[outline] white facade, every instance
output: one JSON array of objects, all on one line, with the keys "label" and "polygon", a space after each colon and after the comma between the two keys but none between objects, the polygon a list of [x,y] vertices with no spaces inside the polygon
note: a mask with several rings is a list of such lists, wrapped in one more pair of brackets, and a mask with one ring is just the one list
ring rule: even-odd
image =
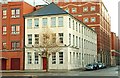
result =
[{"label": "white facade", "polygon": [[[97,34],[91,29],[86,26],[81,22],[76,19],[70,15],[68,14],[63,14],[59,15],[51,15],[47,16],[29,17],[25,17],[25,47],[26,45],[25,52],[25,69],[43,69],[43,59],[40,55],[36,56],[36,60],[39,62],[35,62],[35,52],[40,52],[38,48],[34,48],[35,44],[35,34],[40,34],[42,31],[43,27],[42,23],[43,21],[42,21],[45,17],[47,20],[47,22],[44,21],[44,24],[47,23],[47,27],[48,26],[51,28],[52,32],[56,33],[57,36],[59,32],[60,33],[63,33],[63,43],[64,45],[61,51],[60,49],[60,52],[63,52],[63,56],[60,56],[59,52],[58,51],[55,55],[55,56],[54,60],[51,54],[50,56],[49,63],[49,69],[65,69],[69,70],[72,69],[76,69],[84,67],[86,64],[95,62],[97,59]],[[63,21],[62,26],[58,25],[58,18],[60,17],[64,18],[62,19]],[[51,18],[55,17],[53,18],[55,18],[54,22],[57,22],[53,24],[56,26],[51,26]],[[39,21],[37,27],[35,27],[35,20],[33,19],[39,19]],[[31,27],[28,27],[28,20],[30,20],[32,25]],[[60,64],[60,57],[63,57],[63,64]],[[52,61],[56,61],[55,64],[52,64]],[[32,36],[29,35],[29,40],[28,38],[28,34],[31,34]],[[32,43],[30,42],[28,42],[28,40],[32,41]],[[74,25],[73,23],[74,20]],[[29,56],[28,54],[29,51]],[[74,40],[73,38],[74,36]],[[39,41],[40,43],[40,40]],[[28,44],[29,43],[31,44]]]}]

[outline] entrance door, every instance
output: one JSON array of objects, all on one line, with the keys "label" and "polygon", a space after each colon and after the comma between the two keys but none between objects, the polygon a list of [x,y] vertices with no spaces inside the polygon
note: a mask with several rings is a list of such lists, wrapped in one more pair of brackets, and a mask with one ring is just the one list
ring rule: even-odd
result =
[{"label": "entrance door", "polygon": [[46,66],[47,62],[47,61],[46,57],[43,57],[43,70],[47,70],[46,69],[47,64]]},{"label": "entrance door", "polygon": [[20,70],[20,58],[12,58],[11,61],[11,70]]},{"label": "entrance door", "polygon": [[2,59],[2,70],[6,70],[6,59]]}]

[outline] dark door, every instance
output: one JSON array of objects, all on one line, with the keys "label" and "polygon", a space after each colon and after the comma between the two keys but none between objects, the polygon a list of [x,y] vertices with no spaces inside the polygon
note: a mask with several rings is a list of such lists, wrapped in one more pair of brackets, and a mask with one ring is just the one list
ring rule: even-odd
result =
[{"label": "dark door", "polygon": [[12,58],[11,61],[11,70],[20,70],[20,58]]},{"label": "dark door", "polygon": [[43,70],[47,70],[46,69],[47,64],[46,66],[47,62],[47,61],[46,57],[43,57]]},{"label": "dark door", "polygon": [[6,70],[6,59],[2,59],[2,70]]}]

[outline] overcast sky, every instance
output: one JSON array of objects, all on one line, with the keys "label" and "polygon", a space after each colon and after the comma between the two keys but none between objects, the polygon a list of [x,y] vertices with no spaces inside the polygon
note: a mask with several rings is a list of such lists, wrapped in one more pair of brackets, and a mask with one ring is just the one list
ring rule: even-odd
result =
[{"label": "overcast sky", "polygon": [[[109,13],[111,17],[111,31],[116,33],[118,36],[118,3],[120,0],[103,0],[103,1],[105,5],[108,10]],[[42,0],[35,0],[35,3],[37,5],[44,4],[44,1]],[[33,4],[33,2],[34,0],[23,0],[31,4],[32,6]],[[9,1],[10,1],[11,0],[9,0]]]}]

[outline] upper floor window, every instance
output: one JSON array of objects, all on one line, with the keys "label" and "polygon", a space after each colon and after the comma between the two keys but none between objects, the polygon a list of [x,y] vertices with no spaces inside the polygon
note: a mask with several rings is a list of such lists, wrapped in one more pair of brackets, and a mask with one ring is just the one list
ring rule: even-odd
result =
[{"label": "upper floor window", "polygon": [[2,45],[2,50],[6,50],[6,42],[3,42]]},{"label": "upper floor window", "polygon": [[95,17],[91,17],[91,22],[95,22],[96,20],[96,18]]},{"label": "upper floor window", "polygon": [[16,41],[13,41],[12,43],[11,41],[12,47],[13,50],[20,49],[20,42]]},{"label": "upper floor window", "polygon": [[42,21],[42,27],[48,26],[47,25],[47,18],[43,18]]},{"label": "upper floor window", "polygon": [[73,47],[75,44],[75,36],[73,34]]},{"label": "upper floor window", "polygon": [[2,12],[2,16],[3,14],[2,18],[7,18],[7,9],[3,9]]},{"label": "upper floor window", "polygon": [[7,34],[7,27],[5,26],[3,26],[2,30],[3,30],[2,34],[5,35],[3,34]]},{"label": "upper floor window", "polygon": [[60,41],[60,43],[63,43],[63,33],[58,33]]},{"label": "upper floor window", "polygon": [[71,34],[69,34],[69,45],[71,45]]},{"label": "upper floor window", "polygon": [[73,31],[75,28],[74,24],[75,26],[74,21],[73,19],[73,21]]},{"label": "upper floor window", "polygon": [[58,17],[58,26],[63,26],[63,17]]},{"label": "upper floor window", "polygon": [[76,12],[76,8],[72,8],[72,12]]},{"label": "upper floor window", "polygon": [[88,22],[88,18],[84,18],[83,20],[84,22]]},{"label": "upper floor window", "polygon": [[69,13],[69,8],[66,8],[65,11]]},{"label": "upper floor window", "polygon": [[32,19],[28,19],[27,22],[27,28],[32,28]]},{"label": "upper floor window", "polygon": [[32,44],[32,34],[28,34],[28,44]]},{"label": "upper floor window", "polygon": [[51,20],[51,26],[54,27],[56,26],[56,17],[52,17]]},{"label": "upper floor window", "polygon": [[37,18],[35,19],[34,20],[34,27],[37,28],[39,27],[39,19]]},{"label": "upper floor window", "polygon": [[69,18],[69,28],[71,28],[71,18]]},{"label": "upper floor window", "polygon": [[91,11],[95,11],[95,6],[91,6]]},{"label": "upper floor window", "polygon": [[13,25],[11,26],[12,30],[12,34],[19,34],[20,32],[20,25]]},{"label": "upper floor window", "polygon": [[78,36],[76,36],[76,45],[78,48]]},{"label": "upper floor window", "polygon": [[87,12],[88,11],[88,7],[83,7],[83,12]]},{"label": "upper floor window", "polygon": [[12,19],[13,18],[19,18],[20,16],[20,9],[19,8],[15,8],[11,10]]},{"label": "upper floor window", "polygon": [[78,31],[78,23],[76,21],[76,31]]},{"label": "upper floor window", "polygon": [[35,44],[39,44],[39,34],[35,34]]}]

